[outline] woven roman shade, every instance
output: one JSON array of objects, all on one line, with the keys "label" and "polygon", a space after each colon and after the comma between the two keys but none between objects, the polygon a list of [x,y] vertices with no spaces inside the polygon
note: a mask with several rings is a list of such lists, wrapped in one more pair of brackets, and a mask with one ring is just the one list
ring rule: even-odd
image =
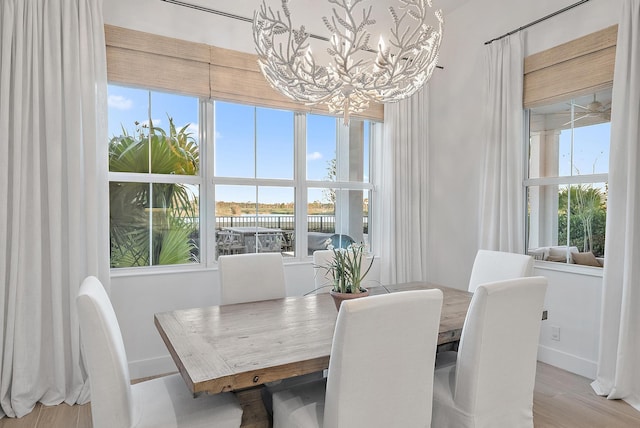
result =
[{"label": "woven roman shade", "polygon": [[163,90],[201,97],[209,97],[209,46],[117,27],[105,25],[105,34],[107,53],[107,79],[111,82],[159,90]]},{"label": "woven roman shade", "polygon": [[[289,99],[272,89],[262,75],[257,63],[257,55],[157,35],[113,26],[105,25],[105,35],[107,51],[107,69],[109,82],[117,83],[202,97],[267,107],[309,112],[328,113],[325,106],[307,106]],[[383,121],[383,105],[375,104],[366,111],[352,117]]]},{"label": "woven roman shade", "polygon": [[524,61],[524,108],[530,108],[542,105],[552,104],[558,101],[595,92],[612,86],[617,34],[617,24],[599,31],[527,57]]}]

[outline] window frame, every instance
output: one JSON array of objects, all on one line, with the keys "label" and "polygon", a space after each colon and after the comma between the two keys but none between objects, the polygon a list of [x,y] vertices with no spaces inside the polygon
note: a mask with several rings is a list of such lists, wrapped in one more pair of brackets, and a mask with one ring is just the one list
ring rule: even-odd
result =
[{"label": "window frame", "polygon": [[[242,185],[293,188],[295,207],[294,217],[296,238],[295,243],[295,256],[284,258],[285,263],[306,262],[313,258],[307,253],[308,213],[308,189],[313,188],[368,191],[370,199],[369,206],[371,207],[375,186],[371,181],[372,175],[375,138],[379,139],[384,134],[380,131],[375,131],[375,124],[382,126],[382,122],[369,119],[356,119],[365,121],[364,126],[370,126],[368,134],[369,142],[368,160],[369,164],[369,180],[360,182],[350,181],[307,180],[307,166],[306,113],[285,109],[281,109],[293,113],[293,136],[294,140],[293,155],[293,179],[254,178],[240,177],[220,177],[215,175],[215,102],[227,100],[198,97],[198,138],[200,165],[198,175],[184,175],[118,172],[108,172],[108,182],[165,183],[199,185],[199,251],[200,259],[197,263],[111,268],[111,275],[150,274],[160,272],[189,271],[217,267],[215,229],[216,231],[216,200],[215,189],[217,185]],[[173,93],[167,90],[134,86],[110,81],[109,85],[123,86],[155,92]],[[342,118],[330,116],[336,120],[337,127],[342,127]],[[370,250],[373,250],[371,232],[370,226],[369,239]],[[369,209],[369,224],[371,224],[372,213]],[[254,107],[263,107],[250,104],[238,103]]]},{"label": "window frame", "polygon": [[[529,242],[530,238],[529,188],[533,187],[554,186],[566,186],[570,189],[573,185],[601,183],[608,183],[608,173],[582,174],[576,174],[561,176],[551,176],[530,178],[531,131],[530,127],[531,113],[532,108],[525,109],[525,140],[524,161],[525,165],[524,172],[525,177],[523,181],[524,190],[525,218],[525,247],[527,253],[536,248],[530,248]],[[563,263],[544,260],[536,260],[536,263],[541,262],[545,266],[553,266],[553,270],[567,270],[589,268],[586,266],[569,263],[569,260]],[[571,228],[568,217],[567,222],[567,241],[570,239],[569,232]],[[569,242],[558,243],[557,246],[567,246],[568,252]],[[564,101],[568,102],[572,102],[573,98]],[[573,126],[567,129],[574,129]],[[541,249],[548,245],[543,245]],[[557,99],[554,103],[558,103]],[[602,267],[599,268],[602,272]]]},{"label": "window frame", "polygon": [[[203,231],[206,226],[206,218],[203,217],[201,202],[205,183],[203,172],[202,156],[206,154],[206,149],[203,154],[201,140],[202,142],[202,130],[200,127],[197,138],[199,149],[199,160],[198,175],[174,174],[161,174],[149,172],[120,172],[108,170],[107,175],[107,180],[108,184],[114,182],[123,182],[149,184],[151,185],[160,184],[178,184],[193,185],[198,187],[199,237],[199,262],[162,265],[160,264],[140,266],[116,267],[111,267],[111,256],[109,262],[111,273],[118,272],[139,272],[140,270],[161,269],[165,270],[178,267],[187,267],[191,269],[195,266],[202,265],[203,257],[207,256],[203,252]],[[169,91],[162,89],[147,88],[116,82],[109,81],[108,86],[112,85],[142,91],[148,92],[150,102],[153,103],[151,93],[159,93],[194,98],[198,104],[198,115],[201,116],[201,98],[193,95]],[[148,119],[151,123],[151,115],[152,106],[148,104],[147,109]],[[113,136],[108,136],[109,141]],[[111,242],[111,236],[109,236],[109,242]]]}]

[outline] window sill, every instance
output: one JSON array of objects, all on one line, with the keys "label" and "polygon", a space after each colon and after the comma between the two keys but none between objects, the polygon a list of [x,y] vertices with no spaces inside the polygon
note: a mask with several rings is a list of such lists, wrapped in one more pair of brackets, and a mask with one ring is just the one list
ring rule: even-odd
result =
[{"label": "window sill", "polygon": [[149,275],[170,274],[194,272],[200,272],[208,269],[205,264],[196,263],[192,264],[157,266],[148,267],[126,268],[110,268],[110,278],[145,276]]},{"label": "window sill", "polygon": [[556,271],[588,276],[598,277],[602,278],[604,268],[600,267],[589,266],[557,262],[545,261],[535,261],[535,268],[541,270]]},{"label": "window sill", "polygon": [[[110,268],[110,278],[148,276],[166,274],[179,274],[212,271],[218,271],[218,266],[216,261],[208,265],[201,263],[147,267],[129,268]],[[285,267],[291,265],[312,264],[313,260],[311,256],[306,256],[300,258],[290,257],[284,258],[284,263]]]}]

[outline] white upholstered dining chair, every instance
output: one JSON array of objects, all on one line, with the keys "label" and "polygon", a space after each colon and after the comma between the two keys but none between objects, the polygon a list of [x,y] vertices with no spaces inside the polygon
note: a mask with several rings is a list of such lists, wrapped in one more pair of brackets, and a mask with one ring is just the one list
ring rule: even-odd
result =
[{"label": "white upholstered dining chair", "polygon": [[[506,427],[515,428],[534,427],[532,410],[538,346],[542,311],[547,282],[545,277],[526,277],[480,285],[475,291],[465,321],[457,354],[455,352],[439,354],[434,377],[432,426],[439,428],[487,428]],[[440,364],[448,360],[453,363]]]},{"label": "white upholstered dining chair", "polygon": [[131,385],[125,349],[116,316],[108,296],[98,278],[90,276],[83,281],[76,299],[81,330],[83,349],[91,390],[91,408],[93,428],[143,428],[162,427],[166,428],[211,426],[229,428],[240,426],[243,412],[239,403],[233,394],[229,393],[201,396],[195,399],[178,373]]},{"label": "white upholstered dining chair", "polygon": [[333,283],[333,278],[330,272],[325,268],[334,258],[334,254],[333,250],[317,250],[313,252],[314,280],[315,292],[318,293],[329,292]]},{"label": "white upholstered dining chair", "polygon": [[378,428],[401,427],[405,428],[430,426],[433,372],[443,295],[440,290],[434,289],[373,296],[343,302],[338,314],[332,345],[327,380],[310,383],[274,393],[273,398],[273,414],[274,428],[312,427],[357,427]]},{"label": "white upholstered dining chair", "polygon": [[221,290],[221,305],[282,298],[286,296],[286,287],[283,260],[280,253],[251,253],[247,254],[220,256],[218,262]]},{"label": "white upholstered dining chair", "polygon": [[476,255],[471,274],[468,289],[470,292],[474,292],[477,287],[481,284],[509,279],[532,276],[533,272],[534,258],[528,255],[497,251],[479,250]]}]

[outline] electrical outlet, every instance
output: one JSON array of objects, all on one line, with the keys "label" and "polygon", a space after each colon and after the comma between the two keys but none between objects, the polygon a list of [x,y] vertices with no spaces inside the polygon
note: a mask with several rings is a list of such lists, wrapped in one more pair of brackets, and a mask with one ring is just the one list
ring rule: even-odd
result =
[{"label": "electrical outlet", "polygon": [[551,331],[551,339],[556,341],[560,341],[560,327],[556,326],[552,326],[550,327]]}]

